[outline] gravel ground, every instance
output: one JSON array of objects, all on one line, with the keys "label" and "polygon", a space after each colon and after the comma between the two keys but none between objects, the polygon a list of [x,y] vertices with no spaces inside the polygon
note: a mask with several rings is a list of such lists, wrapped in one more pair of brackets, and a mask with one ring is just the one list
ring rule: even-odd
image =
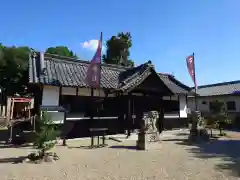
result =
[{"label": "gravel ground", "polygon": [[[33,151],[30,147],[20,148],[0,148],[0,179],[3,180],[85,180],[126,180],[193,180],[235,180],[239,178],[233,175],[230,169],[219,168],[219,166],[226,163],[226,157],[222,155],[206,158],[198,157],[196,150],[199,150],[203,147],[181,145],[181,139],[185,137],[185,131],[175,131],[173,132],[167,132],[161,137],[163,140],[159,145],[161,150],[142,151],[138,151],[133,148],[136,143],[134,137],[121,143],[108,140],[109,147],[94,149],[88,149],[84,147],[90,143],[89,139],[73,141],[68,141],[68,147],[55,146],[54,151],[60,156],[60,160],[55,163],[33,164],[29,164],[25,163],[21,164],[13,164],[17,157],[23,156]],[[214,143],[213,143],[206,145],[214,149]]]}]

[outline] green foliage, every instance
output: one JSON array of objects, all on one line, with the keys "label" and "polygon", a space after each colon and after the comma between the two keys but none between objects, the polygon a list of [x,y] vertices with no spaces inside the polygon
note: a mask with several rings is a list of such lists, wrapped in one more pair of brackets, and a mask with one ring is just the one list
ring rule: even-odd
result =
[{"label": "green foliage", "polygon": [[[17,93],[21,95],[26,95],[28,92],[27,88],[28,84],[28,67],[30,48],[26,46],[21,47],[11,46],[9,47],[4,45],[0,43],[0,87],[1,89],[6,95],[11,96]],[[55,54],[68,57],[77,58],[76,54],[75,54],[66,47],[64,46],[58,46],[56,47],[51,47],[47,49],[47,53]]]},{"label": "green foliage", "polygon": [[214,119],[210,118],[205,118],[204,121],[205,119],[206,128],[209,128],[210,129],[210,133],[211,133],[210,135],[212,138],[213,134],[212,130],[215,128],[216,128],[216,121]]},{"label": "green foliage", "polygon": [[30,49],[27,47],[14,47],[16,46],[8,47],[4,46],[0,43],[0,86],[7,95],[12,95],[16,93],[17,92],[24,92],[25,89],[28,83],[28,61]]},{"label": "green foliage", "polygon": [[49,150],[55,146],[57,137],[60,135],[60,131],[56,129],[55,125],[54,125],[50,115],[46,112],[44,112],[43,111],[42,116],[39,120],[39,130],[37,131],[37,135],[34,143],[36,148],[41,150],[42,154],[43,156],[45,152]]},{"label": "green foliage", "polygon": [[74,51],[69,50],[69,48],[65,46],[57,46],[55,47],[49,47],[46,51],[46,53],[57,55],[62,56],[74,58],[78,59],[76,58],[78,58],[76,54],[74,53],[72,52]]},{"label": "green foliage", "polygon": [[127,62],[126,66],[129,67],[134,67],[134,65],[135,65],[133,60],[132,59],[128,59]]},{"label": "green foliage", "polygon": [[122,33],[118,33],[117,36],[113,36],[106,42],[107,50],[105,55],[103,55],[103,62],[107,64],[113,64],[120,65],[120,61],[123,54],[124,52],[124,56],[128,57],[127,58],[127,62],[125,66],[132,67],[134,66],[134,64],[133,60],[129,59],[128,58],[130,55],[130,49],[132,46],[132,38],[130,32],[125,33],[121,32]]},{"label": "green foliage", "polygon": [[223,131],[225,126],[233,123],[232,122],[228,117],[228,114],[226,112],[224,108],[224,103],[219,101],[214,101],[210,103],[212,104],[211,105],[210,109],[211,115],[206,119],[206,123],[208,127],[208,128],[212,129],[214,128],[218,128],[220,132],[220,135],[223,135],[224,132]]}]

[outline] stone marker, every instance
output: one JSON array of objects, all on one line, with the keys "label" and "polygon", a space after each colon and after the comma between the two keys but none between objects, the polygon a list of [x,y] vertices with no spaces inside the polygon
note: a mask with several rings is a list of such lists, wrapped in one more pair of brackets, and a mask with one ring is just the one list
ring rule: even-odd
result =
[{"label": "stone marker", "polygon": [[207,129],[206,131],[204,120],[202,116],[201,117],[201,112],[199,111],[192,111],[192,125],[190,130],[190,134],[188,140],[189,138],[190,142],[194,142],[199,143],[199,142],[208,141],[210,140],[210,134],[209,136]]},{"label": "stone marker", "polygon": [[160,142],[158,129],[156,126],[159,116],[157,111],[151,111],[149,112],[144,114],[142,121],[140,132],[138,133],[137,148],[137,149],[142,150],[157,149],[160,147],[159,140]]}]

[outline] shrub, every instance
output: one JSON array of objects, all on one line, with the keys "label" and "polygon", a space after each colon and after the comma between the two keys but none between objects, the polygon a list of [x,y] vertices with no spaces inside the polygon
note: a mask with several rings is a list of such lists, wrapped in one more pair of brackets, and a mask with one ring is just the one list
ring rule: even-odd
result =
[{"label": "shrub", "polygon": [[[215,102],[211,102],[211,108],[210,110],[211,114],[206,121],[206,123],[211,130],[211,132],[213,128],[218,128],[220,132],[220,135],[222,135],[224,134],[223,131],[226,125],[228,125],[232,124],[232,122],[228,117],[228,115],[223,107],[224,106],[223,102],[217,101],[213,101]],[[212,135],[212,132],[211,133]]]},{"label": "shrub", "polygon": [[40,157],[42,157],[46,154],[44,153],[54,147],[57,141],[57,137],[60,135],[60,131],[57,129],[53,123],[53,122],[49,113],[45,112],[43,112],[41,117],[39,120],[38,125],[39,123],[39,128],[36,134],[36,137],[34,145],[35,145],[36,149],[38,149],[40,150],[39,155],[40,153]]}]

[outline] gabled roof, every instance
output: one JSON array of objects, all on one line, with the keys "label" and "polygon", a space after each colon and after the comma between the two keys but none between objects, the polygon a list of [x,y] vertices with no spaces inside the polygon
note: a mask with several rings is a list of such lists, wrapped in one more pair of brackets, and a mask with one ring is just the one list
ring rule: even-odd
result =
[{"label": "gabled roof", "polygon": [[[213,96],[222,95],[239,94],[240,92],[240,80],[236,80],[238,81],[232,81],[219,83],[206,85],[198,86],[197,94],[200,96]],[[192,90],[193,91],[194,91],[193,87]]]},{"label": "gabled roof", "polygon": [[[128,92],[137,87],[141,84],[149,77],[152,75],[152,77],[154,76],[157,81],[156,81],[152,87],[152,89],[154,85],[157,90],[158,88],[158,92],[163,91],[160,93],[169,92],[170,92],[170,94],[175,93],[163,82],[158,74],[154,69],[153,65],[152,64],[148,62],[136,67],[128,69],[125,71],[120,73],[119,78],[119,84],[117,90],[120,91],[124,92]],[[150,80],[151,82],[153,81],[151,80]]]},{"label": "gabled roof", "polygon": [[[40,83],[48,85],[58,85],[70,87],[89,87],[85,82],[86,73],[90,62],[86,61],[78,60],[66,57],[62,57],[54,55],[49,54],[45,54],[43,61],[40,61],[39,53],[34,52],[30,55],[29,64],[29,83]],[[101,87],[108,89],[126,91],[142,82],[150,73],[155,72],[152,64],[146,63],[139,66],[132,68],[128,68],[120,66],[103,64],[101,70]],[[173,77],[172,75],[158,73],[160,79],[172,93],[177,94],[187,94],[190,90],[190,88],[184,85]],[[33,56],[35,53],[35,57]]]}]

